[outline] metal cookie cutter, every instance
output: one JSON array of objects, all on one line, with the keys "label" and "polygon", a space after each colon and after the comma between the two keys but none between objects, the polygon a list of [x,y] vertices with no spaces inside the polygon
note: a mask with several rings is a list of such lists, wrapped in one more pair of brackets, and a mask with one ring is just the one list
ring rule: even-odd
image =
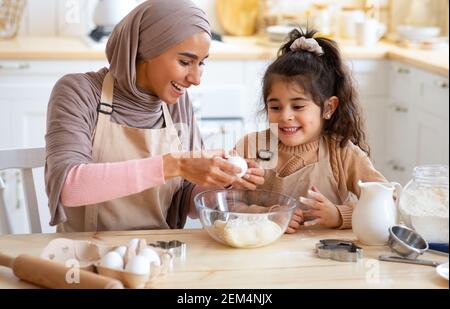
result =
[{"label": "metal cookie cutter", "polygon": [[357,246],[352,242],[343,240],[333,239],[324,239],[316,244],[316,254],[322,258],[326,258],[338,261],[351,262],[356,262],[363,257],[363,249]]},{"label": "metal cookie cutter", "polygon": [[174,257],[180,258],[180,259],[184,260],[186,256],[186,244],[180,241],[176,240],[171,240],[169,241],[158,241],[155,243],[149,243],[149,245],[155,247],[160,248],[167,251],[168,252]]}]

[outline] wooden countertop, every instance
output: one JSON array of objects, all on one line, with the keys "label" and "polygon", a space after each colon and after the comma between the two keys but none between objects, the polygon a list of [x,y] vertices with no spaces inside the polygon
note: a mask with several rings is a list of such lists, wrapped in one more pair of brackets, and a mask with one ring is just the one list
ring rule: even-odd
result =
[{"label": "wooden countertop", "polygon": [[[187,243],[187,253],[185,262],[175,261],[173,271],[153,282],[151,288],[177,288],[181,289],[212,288],[350,288],[449,288],[449,282],[438,275],[433,267],[389,262],[379,262],[376,258],[381,254],[391,254],[386,246],[364,246],[364,259],[358,263],[333,261],[316,257],[312,251],[319,239],[332,238],[355,240],[351,230],[310,230],[291,235],[284,235],[277,241],[269,246],[253,249],[235,249],[224,246],[214,241],[202,230],[184,230],[138,231],[58,234],[5,235],[0,237],[0,247],[2,252],[14,256],[24,253],[38,256],[51,239],[62,237],[81,240],[94,240],[101,243],[114,245],[125,244],[131,237],[145,238],[151,242],[176,239]],[[14,277],[10,269],[0,267],[0,288],[33,288],[33,286]],[[426,253],[420,258],[448,262],[448,257],[432,253]]]},{"label": "wooden countertop", "polygon": [[[84,39],[77,37],[28,37],[20,36],[12,40],[0,40],[0,60],[7,60],[11,59],[20,60],[26,59],[43,60],[105,60],[104,44],[93,44]],[[353,41],[338,40],[344,55],[347,59],[394,59],[448,77],[449,67],[449,49],[429,51],[411,48],[404,48],[388,43],[381,42],[373,47],[358,47]],[[217,60],[272,60],[276,55],[278,45],[257,37],[224,37],[224,43],[218,42],[213,42],[210,52],[210,58]]]}]

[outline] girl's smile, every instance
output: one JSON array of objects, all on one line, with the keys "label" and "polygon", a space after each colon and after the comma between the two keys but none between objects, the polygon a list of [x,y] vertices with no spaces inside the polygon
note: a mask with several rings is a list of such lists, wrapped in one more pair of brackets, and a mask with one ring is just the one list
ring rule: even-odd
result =
[{"label": "girl's smile", "polygon": [[301,130],[301,127],[299,126],[293,126],[295,127],[289,126],[291,127],[279,127],[279,133],[289,136],[291,135],[295,135],[297,133]]},{"label": "girl's smile", "polygon": [[322,128],[322,123],[321,110],[319,106],[315,104],[309,94],[305,93],[303,89],[296,83],[287,81],[279,77],[273,80],[267,100],[267,106],[269,122],[278,124],[278,136],[281,142],[288,146],[296,146],[308,143],[316,139],[320,136]]}]

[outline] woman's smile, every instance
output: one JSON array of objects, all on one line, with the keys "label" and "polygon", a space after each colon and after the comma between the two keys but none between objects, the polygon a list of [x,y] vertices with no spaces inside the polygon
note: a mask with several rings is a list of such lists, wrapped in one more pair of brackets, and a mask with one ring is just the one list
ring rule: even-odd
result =
[{"label": "woman's smile", "polygon": [[178,97],[183,95],[188,87],[183,87],[183,86],[179,84],[174,81],[171,81],[172,88],[173,88],[176,95]]}]

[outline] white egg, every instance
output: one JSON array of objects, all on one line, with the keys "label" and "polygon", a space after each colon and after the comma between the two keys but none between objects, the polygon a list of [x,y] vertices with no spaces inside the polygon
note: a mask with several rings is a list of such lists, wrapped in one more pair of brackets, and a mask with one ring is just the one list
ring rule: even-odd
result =
[{"label": "white egg", "polygon": [[158,266],[162,265],[161,264],[161,261],[159,256],[157,252],[153,249],[148,247],[146,247],[140,250],[142,251],[139,252],[139,256],[143,256],[147,258],[149,260],[150,264],[153,263],[154,263]]},{"label": "white egg", "polygon": [[125,268],[125,271],[141,275],[148,275],[150,272],[150,265],[149,261],[146,257],[138,255],[138,256],[133,257],[127,264]]},{"label": "white egg", "polygon": [[134,239],[130,239],[128,243],[128,246],[132,252],[136,252],[137,246],[138,248],[139,240],[138,238],[132,238]]},{"label": "white egg", "polygon": [[116,251],[123,259],[126,253],[127,247],[125,246],[120,246],[115,249],[114,248],[115,253]]},{"label": "white egg", "polygon": [[227,162],[236,166],[240,168],[241,170],[241,172],[235,175],[239,176],[237,177],[242,177],[246,172],[248,168],[247,162],[241,157],[237,156],[232,156],[227,159]]},{"label": "white egg", "polygon": [[124,265],[123,264],[123,259],[118,252],[114,251],[110,251],[102,257],[100,264],[101,266],[109,268],[118,269],[122,270]]}]

